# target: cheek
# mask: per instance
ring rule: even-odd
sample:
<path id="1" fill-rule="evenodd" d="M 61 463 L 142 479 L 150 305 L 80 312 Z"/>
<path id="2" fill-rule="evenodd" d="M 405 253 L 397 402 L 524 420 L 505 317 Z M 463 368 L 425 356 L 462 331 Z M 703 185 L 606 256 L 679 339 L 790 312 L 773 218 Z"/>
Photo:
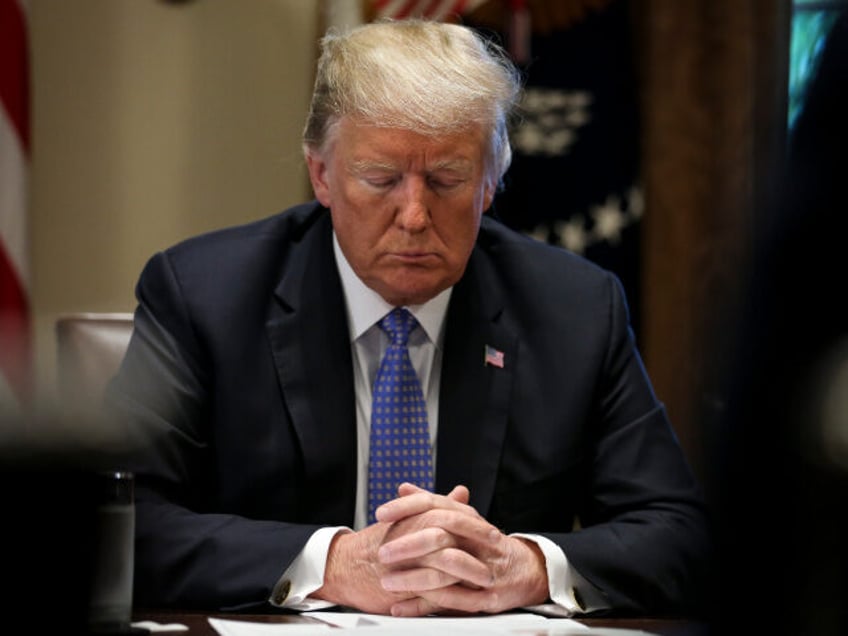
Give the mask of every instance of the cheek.
<path id="1" fill-rule="evenodd" d="M 331 211 L 334 229 L 344 250 L 349 259 L 355 259 L 360 266 L 364 266 L 371 259 L 371 255 L 377 248 L 383 232 L 376 219 L 369 215 L 360 214 L 355 208 L 340 206 L 336 206 Z"/>
<path id="2" fill-rule="evenodd" d="M 441 233 L 446 243 L 451 246 L 455 252 L 461 252 L 463 256 L 469 252 L 475 243 L 479 228 L 481 217 L 481 213 L 475 212 L 469 210 L 464 214 L 448 214 L 444 220 Z"/>

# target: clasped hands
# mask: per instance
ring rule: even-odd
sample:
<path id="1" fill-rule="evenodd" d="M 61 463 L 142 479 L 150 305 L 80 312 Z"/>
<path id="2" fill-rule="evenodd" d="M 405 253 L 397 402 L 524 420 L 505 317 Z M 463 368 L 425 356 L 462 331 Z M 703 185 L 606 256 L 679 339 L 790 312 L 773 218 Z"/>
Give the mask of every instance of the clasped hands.
<path id="1" fill-rule="evenodd" d="M 361 530 L 336 535 L 329 550 L 323 586 L 312 596 L 370 613 L 391 614 L 395 616 L 421 616 L 432 614 L 494 613 L 544 602 L 548 596 L 548 582 L 543 554 L 533 542 L 505 535 L 469 505 L 469 490 L 460 485 L 447 495 L 436 495 L 410 484 L 399 486 L 399 497 L 382 505 L 376 512 L 377 522 Z"/>

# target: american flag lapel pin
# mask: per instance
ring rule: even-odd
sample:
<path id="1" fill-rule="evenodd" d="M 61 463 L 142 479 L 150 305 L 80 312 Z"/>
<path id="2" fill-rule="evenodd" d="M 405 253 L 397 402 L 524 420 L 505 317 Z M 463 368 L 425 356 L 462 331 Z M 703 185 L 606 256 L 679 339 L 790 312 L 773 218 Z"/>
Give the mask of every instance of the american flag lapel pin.
<path id="1" fill-rule="evenodd" d="M 499 368 L 504 368 L 504 353 L 489 345 L 485 345 L 484 365 L 490 365 Z"/>

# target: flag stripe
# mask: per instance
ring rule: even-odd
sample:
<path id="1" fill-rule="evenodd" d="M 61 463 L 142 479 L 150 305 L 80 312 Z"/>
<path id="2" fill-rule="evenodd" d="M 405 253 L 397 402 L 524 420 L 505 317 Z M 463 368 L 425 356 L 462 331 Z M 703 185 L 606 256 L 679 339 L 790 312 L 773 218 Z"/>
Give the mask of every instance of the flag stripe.
<path id="1" fill-rule="evenodd" d="M 0 247 L 0 371 L 13 392 L 20 401 L 26 401 L 30 390 L 30 342 L 29 307 L 26 294 L 14 270 L 1 245 Z"/>
<path id="2" fill-rule="evenodd" d="M 407 0 L 403 6 L 399 9 L 395 10 L 394 14 L 391 17 L 399 19 L 407 18 L 417 10 L 419 4 L 418 0 Z"/>
<path id="3" fill-rule="evenodd" d="M 442 21 L 450 15 L 460 16 L 464 2 L 461 0 L 431 0 L 430 4 L 425 8 L 424 13 L 425 17 L 435 20 Z"/>
<path id="4" fill-rule="evenodd" d="M 0 100 L 20 139 L 27 154 L 29 153 L 29 76 L 28 47 L 23 10 L 16 0 L 0 0 Z"/>
<path id="5" fill-rule="evenodd" d="M 31 334 L 26 235 L 26 224 L 28 161 L 30 149 L 29 66 L 29 47 L 24 9 L 19 0 L 0 0 L 0 400 L 7 402 L 11 395 L 20 407 L 29 402 L 32 378 Z"/>
<path id="6" fill-rule="evenodd" d="M 22 283 L 26 285 L 28 278 L 28 269 L 26 265 L 25 244 L 26 228 L 24 213 L 27 198 L 26 187 L 27 170 L 26 159 L 19 139 L 16 135 L 4 111 L 0 108 L 0 249 L 4 249 Z"/>
<path id="7" fill-rule="evenodd" d="M 376 13 L 377 18 L 384 18 L 403 19 L 413 17 L 417 17 L 440 21 L 450 16 L 460 16 L 464 12 L 472 10 L 481 4 L 483 0 L 374 0 L 372 5 Z"/>

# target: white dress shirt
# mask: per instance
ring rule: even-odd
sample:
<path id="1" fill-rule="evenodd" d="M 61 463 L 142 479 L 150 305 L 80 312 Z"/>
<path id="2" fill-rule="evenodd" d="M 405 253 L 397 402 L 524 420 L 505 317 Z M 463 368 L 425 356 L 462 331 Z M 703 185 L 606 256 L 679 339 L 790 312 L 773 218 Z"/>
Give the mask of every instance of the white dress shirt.
<path id="1" fill-rule="evenodd" d="M 367 526 L 367 479 L 372 388 L 382 356 L 389 343 L 388 337 L 376 323 L 394 308 L 358 278 L 343 254 L 334 234 L 334 251 L 345 297 L 352 353 L 356 402 L 357 440 L 357 477 L 354 531 Z M 406 307 L 417 319 L 421 328 L 412 331 L 408 344 L 411 362 L 419 378 L 426 401 L 434 469 L 436 465 L 435 444 L 438 427 L 438 406 L 445 318 L 452 287 L 424 304 Z M 308 596 L 322 585 L 328 550 L 333 537 L 339 532 L 352 531 L 346 527 L 328 527 L 317 530 L 310 538 L 301 553 L 284 573 L 275 587 L 272 598 L 286 597 L 282 607 L 303 611 L 328 608 L 333 604 Z M 545 556 L 551 603 L 526 609 L 558 616 L 569 616 L 598 606 L 594 602 L 590 608 L 575 601 L 574 587 L 579 587 L 582 591 L 591 587 L 568 562 L 561 548 L 547 538 L 538 535 L 516 534 L 537 544 Z M 279 590 L 288 590 L 282 596 Z"/>

